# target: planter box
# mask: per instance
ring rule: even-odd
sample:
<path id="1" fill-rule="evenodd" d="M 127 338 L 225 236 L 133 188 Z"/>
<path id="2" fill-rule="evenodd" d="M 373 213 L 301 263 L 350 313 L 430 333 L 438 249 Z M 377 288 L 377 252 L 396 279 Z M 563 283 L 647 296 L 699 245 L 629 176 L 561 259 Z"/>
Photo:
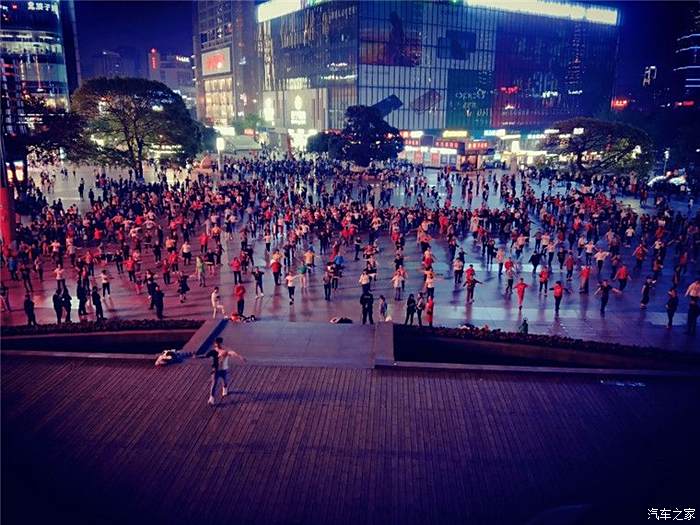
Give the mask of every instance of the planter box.
<path id="1" fill-rule="evenodd" d="M 549 366 L 579 368 L 602 368 L 672 370 L 700 369 L 700 361 L 692 356 L 669 352 L 662 355 L 655 353 L 647 356 L 641 349 L 638 356 L 629 351 L 618 354 L 604 348 L 602 343 L 600 353 L 556 346 L 542 346 L 513 342 L 493 341 L 455 337 L 403 329 L 396 325 L 394 336 L 394 358 L 398 361 L 465 364 L 484 364 L 522 366 Z"/>
<path id="2" fill-rule="evenodd" d="M 27 335 L 2 337 L 2 348 L 11 350 L 58 351 L 64 352 L 156 354 L 165 349 L 173 348 L 180 349 L 194 334 L 197 329 L 172 329 L 170 330 L 139 330 L 115 332 L 102 332 L 65 334 Z"/>

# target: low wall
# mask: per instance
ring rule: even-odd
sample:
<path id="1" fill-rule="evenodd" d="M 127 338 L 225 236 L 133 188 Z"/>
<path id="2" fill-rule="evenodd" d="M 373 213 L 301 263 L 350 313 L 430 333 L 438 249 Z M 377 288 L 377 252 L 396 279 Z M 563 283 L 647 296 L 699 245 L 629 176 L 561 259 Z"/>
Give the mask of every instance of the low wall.
<path id="1" fill-rule="evenodd" d="M 182 348 L 195 333 L 196 329 L 173 329 L 169 330 L 139 330 L 116 332 L 104 332 L 84 333 L 27 335 L 2 337 L 2 349 L 13 350 L 53 351 L 69 352 L 155 354 L 165 349 L 173 348 L 178 349 Z"/>
<path id="2" fill-rule="evenodd" d="M 628 353 L 621 355 L 607 351 L 595 352 L 558 347 L 539 346 L 535 345 L 444 336 L 408 329 L 395 324 L 394 331 L 394 357 L 396 361 L 436 363 L 509 365 L 514 366 L 548 366 L 577 368 L 640 369 L 661 370 L 700 369 L 700 360 L 679 353 L 669 352 L 662 355 L 632 355 Z"/>

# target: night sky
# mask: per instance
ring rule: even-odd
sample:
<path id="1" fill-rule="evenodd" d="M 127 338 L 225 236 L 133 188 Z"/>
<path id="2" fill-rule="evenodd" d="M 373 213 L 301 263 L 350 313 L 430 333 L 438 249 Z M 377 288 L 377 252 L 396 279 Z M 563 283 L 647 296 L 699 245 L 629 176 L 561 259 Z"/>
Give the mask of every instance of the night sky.
<path id="1" fill-rule="evenodd" d="M 124 46 L 146 51 L 155 46 L 161 51 L 192 55 L 192 2 L 187 0 L 179 1 L 124 1 L 107 1 L 75 0 L 80 52 L 84 62 L 103 49 L 114 49 Z M 618 94 L 640 85 L 644 65 L 657 65 L 661 76 L 672 57 L 675 40 L 688 18 L 687 14 L 690 5 L 698 2 L 656 2 L 634 1 L 619 2 L 604 1 L 595 3 L 615 6 L 621 10 L 623 23 L 621 35 L 617 85 Z"/>

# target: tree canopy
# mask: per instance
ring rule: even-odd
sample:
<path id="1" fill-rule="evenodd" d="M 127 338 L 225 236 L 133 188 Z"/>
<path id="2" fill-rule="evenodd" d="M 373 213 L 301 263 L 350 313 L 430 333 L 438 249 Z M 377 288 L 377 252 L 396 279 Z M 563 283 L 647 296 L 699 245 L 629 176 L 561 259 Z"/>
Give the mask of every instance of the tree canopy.
<path id="1" fill-rule="evenodd" d="M 642 175 L 651 168 L 653 160 L 653 142 L 645 131 L 623 123 L 580 117 L 555 123 L 553 127 L 560 131 L 556 134 L 551 134 L 544 142 L 544 147 L 551 152 L 572 155 L 574 168 L 585 176 L 601 173 L 617 173 L 635 171 Z"/>
<path id="2" fill-rule="evenodd" d="M 159 82 L 137 78 L 98 78 L 85 81 L 73 95 L 72 110 L 83 122 L 83 134 L 93 142 L 94 146 L 83 154 L 83 159 L 99 162 L 114 163 L 130 167 L 138 177 L 143 176 L 143 160 L 160 148 L 169 147 L 179 161 L 196 154 L 200 149 L 202 129 L 191 117 L 181 97 L 165 85 Z"/>
<path id="3" fill-rule="evenodd" d="M 372 161 L 377 160 L 382 161 L 394 158 L 403 150 L 404 142 L 397 129 L 391 126 L 382 118 L 380 113 L 376 108 L 365 106 L 351 106 L 346 110 L 344 128 L 339 132 L 324 132 L 309 138 L 307 150 L 319 153 L 328 153 L 331 158 L 351 161 L 360 166 L 366 166 Z"/>

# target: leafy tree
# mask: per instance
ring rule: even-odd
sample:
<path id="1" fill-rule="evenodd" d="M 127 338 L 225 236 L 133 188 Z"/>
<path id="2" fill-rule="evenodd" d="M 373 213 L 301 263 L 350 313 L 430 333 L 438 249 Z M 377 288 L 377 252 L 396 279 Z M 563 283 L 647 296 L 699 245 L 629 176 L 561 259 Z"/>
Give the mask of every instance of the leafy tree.
<path id="1" fill-rule="evenodd" d="M 615 173 L 637 171 L 640 175 L 646 174 L 652 165 L 653 157 L 653 142 L 645 131 L 623 123 L 580 117 L 555 123 L 553 127 L 559 130 L 559 134 L 553 134 L 543 141 L 544 147 L 552 153 L 573 155 L 573 165 L 582 175 L 587 176 L 599 173 Z"/>
<path id="2" fill-rule="evenodd" d="M 262 123 L 262 119 L 258 115 L 254 114 L 247 114 L 242 118 L 238 118 L 233 121 L 233 126 L 237 134 L 240 135 L 244 134 L 245 130 L 250 129 L 256 130 L 258 126 Z"/>
<path id="3" fill-rule="evenodd" d="M 391 126 L 382 118 L 380 113 L 376 108 L 365 106 L 351 106 L 346 111 L 344 129 L 339 132 L 324 132 L 309 138 L 307 150 L 319 153 L 328 153 L 331 158 L 351 161 L 360 166 L 367 166 L 371 161 L 376 160 L 382 161 L 394 158 L 403 150 L 404 144 L 403 139 L 399 134 L 399 130 Z"/>
<path id="4" fill-rule="evenodd" d="M 137 78 L 98 78 L 85 81 L 73 96 L 73 111 L 84 121 L 83 133 L 97 145 L 85 153 L 83 160 L 113 163 L 130 167 L 138 178 L 143 176 L 143 160 L 153 152 L 155 146 L 179 146 L 177 157 L 182 160 L 197 153 L 201 145 L 201 130 L 192 119 L 181 97 L 160 82 Z"/>

